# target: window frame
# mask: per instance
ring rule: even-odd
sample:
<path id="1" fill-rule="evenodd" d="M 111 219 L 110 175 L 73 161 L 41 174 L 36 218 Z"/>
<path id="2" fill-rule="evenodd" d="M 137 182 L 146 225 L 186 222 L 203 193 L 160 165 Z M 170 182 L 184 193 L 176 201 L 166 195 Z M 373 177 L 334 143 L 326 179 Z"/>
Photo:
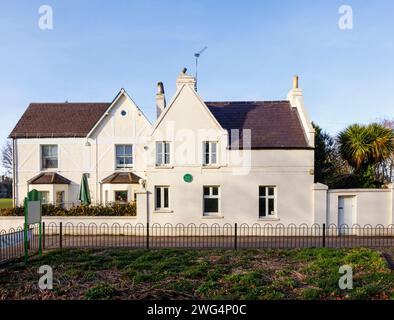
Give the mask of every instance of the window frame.
<path id="1" fill-rule="evenodd" d="M 168 141 L 156 141 L 155 148 L 156 146 L 155 161 L 156 167 L 162 167 L 171 166 L 171 148 L 172 150 L 171 143 Z M 159 159 L 159 145 L 161 145 L 161 154 L 160 161 L 158 161 Z M 168 162 L 166 162 L 166 156 L 168 156 Z M 168 150 L 166 150 L 166 146 L 168 146 Z"/>
<path id="2" fill-rule="evenodd" d="M 65 190 L 57 190 L 55 196 L 55 205 L 60 207 L 61 208 L 65 208 L 66 200 L 65 202 L 66 194 Z M 61 194 L 62 194 L 62 200 L 60 203 L 58 200 L 58 195 Z"/>
<path id="3" fill-rule="evenodd" d="M 59 169 L 59 148 L 58 144 L 41 144 L 40 147 L 40 165 L 41 171 L 48 170 L 55 170 Z M 44 166 L 44 158 L 43 151 L 44 147 L 56 147 L 56 157 L 57 165 L 58 166 L 49 168 Z M 54 158 L 56 158 L 53 156 L 45 156 L 45 159 Z"/>
<path id="4" fill-rule="evenodd" d="M 208 141 L 203 141 L 202 146 L 202 165 L 205 167 L 214 166 L 218 166 L 218 141 L 206 140 Z M 212 157 L 213 153 L 212 151 L 212 147 L 213 143 L 216 147 L 215 152 L 215 162 L 212 162 Z M 206 151 L 206 147 L 208 144 L 208 154 Z M 208 163 L 206 160 L 207 154 L 208 156 Z"/>
<path id="5" fill-rule="evenodd" d="M 134 164 L 134 148 L 133 144 L 115 144 L 115 151 L 114 149 L 115 155 L 115 170 L 128 170 L 133 168 Z M 131 164 L 129 165 L 123 164 L 123 166 L 118 166 L 118 162 L 117 159 L 119 158 L 126 159 L 124 158 L 129 158 L 131 157 Z M 123 155 L 119 156 L 117 154 L 117 148 L 119 147 L 123 147 L 124 151 Z M 126 155 L 125 151 L 126 147 L 131 147 L 131 156 L 130 156 Z"/>
<path id="6" fill-rule="evenodd" d="M 202 189 L 203 211 L 203 217 L 220 217 L 221 215 L 221 189 L 220 185 L 204 185 Z M 207 199 L 217 199 L 218 203 L 217 208 L 218 206 L 218 211 L 216 212 L 206 212 L 205 209 L 205 200 Z M 213 195 L 213 189 L 211 188 L 217 188 L 218 190 L 217 195 Z M 209 195 L 205 195 L 205 188 L 209 188 Z"/>
<path id="7" fill-rule="evenodd" d="M 259 219 L 277 219 L 278 215 L 277 204 L 277 187 L 273 185 L 260 185 L 258 189 L 258 213 Z M 260 215 L 260 199 L 265 199 L 265 215 Z M 274 201 L 274 210 L 272 215 L 269 211 L 269 201 L 270 199 Z M 260 190 L 261 188 L 265 188 L 265 195 L 261 196 L 260 194 Z M 272 188 L 273 190 L 273 195 L 269 195 L 269 189 Z"/>
<path id="8" fill-rule="evenodd" d="M 46 205 L 51 204 L 50 197 L 50 191 L 48 190 L 43 190 L 39 191 L 39 198 L 41 202 L 42 205 Z M 45 202 L 44 198 L 46 197 L 43 197 L 43 193 L 47 194 L 48 196 Z"/>
<path id="9" fill-rule="evenodd" d="M 155 211 L 170 211 L 170 196 L 171 198 L 170 191 L 170 186 L 166 185 L 159 185 L 154 187 L 154 205 Z M 166 207 L 164 206 L 165 202 L 165 189 L 167 189 L 167 195 L 168 199 L 167 200 L 168 206 Z M 157 206 L 158 195 L 158 191 L 160 188 L 160 206 Z"/>
<path id="10" fill-rule="evenodd" d="M 129 199 L 129 194 L 128 190 L 114 190 L 114 194 L 113 192 L 114 198 L 114 203 L 122 204 L 126 204 L 130 202 Z M 116 194 L 118 193 L 126 193 L 126 201 L 121 201 L 117 200 Z"/>

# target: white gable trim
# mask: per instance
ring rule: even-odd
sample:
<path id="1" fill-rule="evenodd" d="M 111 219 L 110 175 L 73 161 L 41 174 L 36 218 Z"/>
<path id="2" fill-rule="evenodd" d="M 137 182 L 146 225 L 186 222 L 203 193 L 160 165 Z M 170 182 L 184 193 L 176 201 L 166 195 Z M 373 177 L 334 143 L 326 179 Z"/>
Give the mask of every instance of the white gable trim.
<path id="1" fill-rule="evenodd" d="M 167 107 L 164 110 L 154 124 L 152 130 L 151 135 L 153 135 L 157 128 L 171 108 L 179 96 L 182 90 L 188 90 L 193 93 L 207 113 L 210 119 L 214 126 L 216 126 L 222 133 L 226 133 L 227 132 L 220 124 L 210 111 L 209 109 L 199 95 L 188 85 L 184 84 L 177 91 Z"/>
<path id="2" fill-rule="evenodd" d="M 149 126 L 151 126 L 150 122 L 142 111 L 135 103 L 128 94 L 125 90 L 126 89 L 122 88 L 112 102 L 105 112 L 89 132 L 86 138 L 89 138 L 97 128 L 108 115 L 111 110 L 116 104 L 122 95 L 123 95 L 132 103 L 133 107 L 137 109 L 137 110 L 143 117 Z"/>

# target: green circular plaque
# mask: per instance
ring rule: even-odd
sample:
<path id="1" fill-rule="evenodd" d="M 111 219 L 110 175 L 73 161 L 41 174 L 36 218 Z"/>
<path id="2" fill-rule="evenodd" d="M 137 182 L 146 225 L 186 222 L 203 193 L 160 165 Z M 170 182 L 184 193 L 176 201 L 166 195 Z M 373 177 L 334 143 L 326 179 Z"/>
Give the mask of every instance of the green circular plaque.
<path id="1" fill-rule="evenodd" d="M 191 183 L 193 180 L 193 176 L 190 174 L 186 174 L 183 176 L 183 180 L 187 183 Z"/>

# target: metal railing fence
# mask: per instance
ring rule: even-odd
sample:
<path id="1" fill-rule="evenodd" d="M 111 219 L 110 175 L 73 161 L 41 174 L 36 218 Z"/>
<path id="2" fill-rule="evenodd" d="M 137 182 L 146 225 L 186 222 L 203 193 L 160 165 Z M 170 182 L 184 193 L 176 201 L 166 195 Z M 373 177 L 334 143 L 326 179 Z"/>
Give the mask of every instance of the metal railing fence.
<path id="1" fill-rule="evenodd" d="M 148 249 L 171 248 L 200 249 L 233 249 L 268 248 L 275 249 L 298 248 L 344 248 L 367 247 L 373 248 L 394 247 L 394 225 L 385 226 L 381 225 L 373 226 L 369 225 L 363 226 L 355 225 L 351 226 L 321 225 L 292 225 L 285 226 L 281 224 L 274 225 L 268 224 L 264 225 L 232 224 L 219 225 L 195 224 L 183 225 L 161 224 L 105 224 L 97 225 L 93 223 L 87 224 L 80 223 L 76 224 L 59 222 L 59 223 L 42 224 L 42 249 L 83 248 L 144 248 Z M 6 231 L 0 231 L 0 263 L 12 259 L 22 257 L 24 253 L 23 228 Z M 28 236 L 29 253 L 37 253 L 39 246 L 38 225 L 29 229 Z"/>

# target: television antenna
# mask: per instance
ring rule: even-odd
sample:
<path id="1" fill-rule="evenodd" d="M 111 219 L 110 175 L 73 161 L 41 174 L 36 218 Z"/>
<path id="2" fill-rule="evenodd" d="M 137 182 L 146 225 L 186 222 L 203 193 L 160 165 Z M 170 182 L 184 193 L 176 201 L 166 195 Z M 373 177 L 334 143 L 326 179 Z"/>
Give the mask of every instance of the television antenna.
<path id="1" fill-rule="evenodd" d="M 198 60 L 203 52 L 209 47 L 206 46 L 198 52 L 194 54 L 195 60 L 195 73 L 196 83 L 195 88 L 197 92 L 197 84 L 198 68 Z"/>

